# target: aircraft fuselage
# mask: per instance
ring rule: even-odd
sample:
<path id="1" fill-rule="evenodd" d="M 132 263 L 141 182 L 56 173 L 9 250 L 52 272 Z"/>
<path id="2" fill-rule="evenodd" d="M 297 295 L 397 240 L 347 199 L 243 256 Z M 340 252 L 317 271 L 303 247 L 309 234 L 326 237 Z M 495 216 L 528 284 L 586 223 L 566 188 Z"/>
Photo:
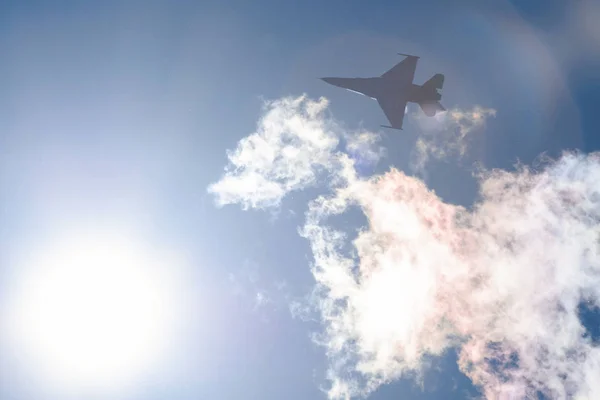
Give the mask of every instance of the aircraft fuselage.
<path id="1" fill-rule="evenodd" d="M 420 85 L 412 83 L 396 85 L 385 78 L 377 77 L 369 78 L 321 78 L 328 83 L 375 99 L 387 97 L 391 92 L 403 93 L 405 97 L 406 101 L 417 103 L 434 102 L 441 99 L 441 94 L 434 89 L 428 90 Z"/>

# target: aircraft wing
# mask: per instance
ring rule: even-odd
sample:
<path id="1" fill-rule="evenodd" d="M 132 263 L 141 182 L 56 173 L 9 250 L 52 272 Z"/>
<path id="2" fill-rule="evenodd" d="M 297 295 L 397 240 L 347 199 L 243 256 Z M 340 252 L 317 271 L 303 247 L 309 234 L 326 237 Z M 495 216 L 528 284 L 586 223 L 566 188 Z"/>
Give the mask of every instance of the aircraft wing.
<path id="1" fill-rule="evenodd" d="M 388 71 L 381 75 L 382 78 L 387 79 L 399 83 L 412 83 L 414 78 L 417 62 L 419 57 L 415 56 L 407 56 L 405 59 L 398 63 Z"/>
<path id="2" fill-rule="evenodd" d="M 391 125 L 390 127 L 396 129 L 402 129 L 403 121 L 405 115 L 405 111 L 407 103 L 406 99 L 400 96 L 393 96 L 395 97 L 383 98 L 378 98 L 377 101 Z"/>

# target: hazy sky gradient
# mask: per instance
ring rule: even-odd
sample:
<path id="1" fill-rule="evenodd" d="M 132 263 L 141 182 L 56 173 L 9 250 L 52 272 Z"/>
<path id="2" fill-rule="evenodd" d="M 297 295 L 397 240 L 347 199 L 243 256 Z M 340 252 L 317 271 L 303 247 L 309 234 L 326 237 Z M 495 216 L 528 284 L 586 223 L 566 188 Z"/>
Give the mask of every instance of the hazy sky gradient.
<path id="1" fill-rule="evenodd" d="M 264 112 L 263 101 L 304 94 L 330 99 L 329 111 L 345 132 L 363 129 L 381 133 L 385 157 L 376 164 L 365 163 L 359 171 L 366 176 L 385 172 L 392 166 L 412 175 L 411 159 L 420 128 L 416 117 L 407 116 L 404 132 L 379 130 L 386 119 L 374 101 L 319 82 L 321 76 L 377 76 L 401 59 L 396 52 L 421 55 L 415 79 L 420 84 L 438 71 L 446 75 L 442 103 L 447 108 L 468 110 L 477 105 L 496 110 L 462 159 L 431 160 L 421 178 L 444 202 L 470 207 L 477 197 L 478 183 L 472 175 L 474 161 L 490 168 L 512 169 L 515 161 L 531 164 L 543 151 L 555 157 L 564 149 L 598 150 L 600 122 L 595 106 L 599 100 L 600 33 L 578 20 L 599 10 L 569 11 L 559 2 L 542 2 L 518 7 L 506 1 L 427 1 L 321 2 L 176 2 L 2 2 L 0 9 L 0 170 L 1 255 L 0 284 L 6 290 L 16 272 L 11 262 L 18 253 L 66 228 L 79 225 L 132 226 L 151 242 L 180 249 L 191 260 L 194 272 L 188 288 L 197 306 L 170 363 L 149 376 L 129 393 L 114 396 L 126 399 L 325 399 L 327 359 L 323 348 L 314 345 L 310 335 L 323 329 L 314 313 L 311 320 L 291 316 L 290 305 L 303 301 L 316 284 L 310 269 L 313 258 L 309 241 L 298 235 L 308 203 L 320 189 L 313 187 L 283 199 L 278 211 L 242 211 L 238 206 L 216 207 L 207 187 L 222 176 L 229 151 L 254 131 Z M 426 375 L 424 393 L 408 379 L 380 387 L 370 399 L 466 399 L 466 393 L 477 393 L 466 376 L 459 373 L 453 352 L 433 362 Z M 14 369 L 10 357 L 0 361 L 0 398 L 35 398 L 26 374 Z M 351 231 L 365 223 L 363 214 L 351 211 L 345 224 Z M 591 313 L 585 323 L 592 328 L 598 321 Z"/>

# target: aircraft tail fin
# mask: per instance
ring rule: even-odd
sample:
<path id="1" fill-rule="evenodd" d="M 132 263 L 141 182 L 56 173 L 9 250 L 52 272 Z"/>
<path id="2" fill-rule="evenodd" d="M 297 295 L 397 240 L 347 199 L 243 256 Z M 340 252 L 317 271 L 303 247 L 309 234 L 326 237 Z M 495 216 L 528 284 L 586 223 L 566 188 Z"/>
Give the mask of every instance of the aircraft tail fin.
<path id="1" fill-rule="evenodd" d="M 437 102 L 433 103 L 429 102 L 427 103 L 419 103 L 419 105 L 425 114 L 426 115 L 432 117 L 430 116 L 435 116 L 437 112 L 447 111 L 446 110 L 441 104 L 441 103 Z"/>
<path id="2" fill-rule="evenodd" d="M 431 90 L 436 89 L 442 89 L 444 82 L 444 75 L 438 73 L 433 76 L 421 86 L 424 87 L 422 88 Z"/>

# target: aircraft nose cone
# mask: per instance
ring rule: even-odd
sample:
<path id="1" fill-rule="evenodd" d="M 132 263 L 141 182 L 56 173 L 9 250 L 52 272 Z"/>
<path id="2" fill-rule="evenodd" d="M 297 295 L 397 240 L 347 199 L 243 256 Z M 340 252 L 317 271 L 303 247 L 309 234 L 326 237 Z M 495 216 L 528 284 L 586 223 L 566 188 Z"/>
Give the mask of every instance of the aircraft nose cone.
<path id="1" fill-rule="evenodd" d="M 320 79 L 329 84 L 340 87 L 344 87 L 342 86 L 343 80 L 343 78 L 327 77 L 323 77 L 325 78 L 320 78 Z"/>

